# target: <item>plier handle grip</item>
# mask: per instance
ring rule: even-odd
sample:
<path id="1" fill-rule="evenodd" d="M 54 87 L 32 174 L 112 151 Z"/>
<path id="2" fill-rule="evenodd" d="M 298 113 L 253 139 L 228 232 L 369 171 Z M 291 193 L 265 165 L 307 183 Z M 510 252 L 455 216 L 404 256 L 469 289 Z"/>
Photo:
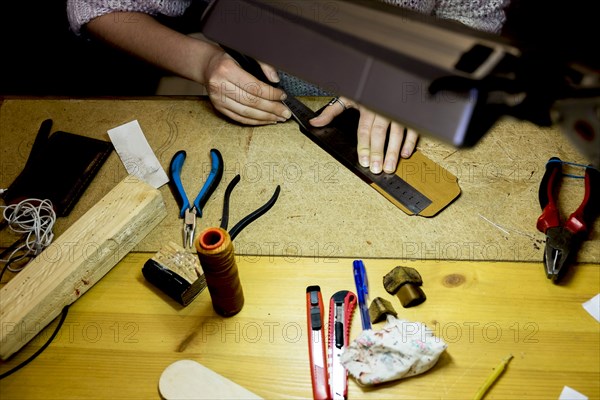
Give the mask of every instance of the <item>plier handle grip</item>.
<path id="1" fill-rule="evenodd" d="M 546 166 L 546 170 L 539 188 L 539 200 L 542 212 L 537 221 L 537 229 L 546 234 L 546 245 L 544 255 L 544 261 L 547 277 L 556 282 L 564 272 L 564 267 L 572 253 L 576 251 L 582 238 L 589 230 L 599 209 L 598 202 L 600 198 L 600 171 L 591 166 L 586 166 L 584 178 L 585 192 L 583 200 L 577 209 L 562 224 L 559 208 L 557 202 L 557 197 L 561 179 L 563 175 L 562 170 L 563 161 L 556 157 L 551 157 Z"/>
<path id="2" fill-rule="evenodd" d="M 263 215 L 272 208 L 278 198 L 281 189 L 278 184 L 270 199 L 263 205 L 243 218 L 230 229 L 229 232 L 232 242 L 238 234 L 248 225 Z M 240 176 L 238 173 L 228 185 L 225 191 L 224 198 L 222 215 L 220 227 L 225 230 L 228 230 L 229 218 L 229 206 L 231 193 L 235 187 L 240 181 Z"/>
<path id="3" fill-rule="evenodd" d="M 195 231 L 196 221 L 196 217 L 202 217 L 202 209 L 218 185 L 222 177 L 223 171 L 223 161 L 221 153 L 216 149 L 210 149 L 211 163 L 211 169 L 207 178 L 204 184 L 192 204 L 190 201 L 182 184 L 181 177 L 182 170 L 187 154 L 183 149 L 175 153 L 170 163 L 170 176 L 180 208 L 179 217 L 183 219 L 183 239 L 184 247 L 192 247 Z"/>

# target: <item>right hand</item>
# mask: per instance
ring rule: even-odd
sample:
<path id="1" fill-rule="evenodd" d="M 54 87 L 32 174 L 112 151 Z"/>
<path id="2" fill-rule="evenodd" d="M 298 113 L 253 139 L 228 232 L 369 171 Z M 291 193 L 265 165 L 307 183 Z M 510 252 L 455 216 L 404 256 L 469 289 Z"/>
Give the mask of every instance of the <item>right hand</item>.
<path id="1" fill-rule="evenodd" d="M 337 116 L 341 114 L 346 108 L 355 108 L 359 110 L 360 114 L 357 132 L 357 147 L 358 159 L 361 166 L 369 168 L 372 173 L 377 174 L 383 172 L 392 174 L 396 171 L 400 158 L 409 158 L 415 149 L 418 138 L 418 133 L 371 111 L 363 106 L 356 104 L 348 98 L 340 97 L 340 100 L 328 105 L 320 115 L 310 120 L 311 125 L 318 127 L 326 126 Z M 387 148 L 384 153 L 386 138 L 388 142 Z"/>
<path id="2" fill-rule="evenodd" d="M 285 121 L 291 117 L 291 111 L 281 102 L 286 96 L 282 90 L 262 82 L 241 68 L 235 60 L 224 52 L 217 52 L 210 60 L 206 69 L 204 80 L 211 102 L 217 110 L 226 116 L 238 122 L 249 125 L 259 125 L 272 124 Z M 277 83 L 279 78 L 275 69 L 266 64 L 260 63 L 264 73 L 273 83 Z"/>

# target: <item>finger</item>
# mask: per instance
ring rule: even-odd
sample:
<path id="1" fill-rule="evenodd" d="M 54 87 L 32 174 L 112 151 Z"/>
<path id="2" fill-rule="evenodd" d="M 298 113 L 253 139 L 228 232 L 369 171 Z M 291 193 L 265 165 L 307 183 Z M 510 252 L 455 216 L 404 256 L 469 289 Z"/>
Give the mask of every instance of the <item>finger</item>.
<path id="1" fill-rule="evenodd" d="M 383 169 L 384 151 L 388 127 L 391 125 L 389 120 L 379 115 L 375 115 L 371 129 L 370 138 L 370 168 L 371 172 L 377 174 L 381 173 Z"/>
<path id="2" fill-rule="evenodd" d="M 333 99 L 323 110 L 320 115 L 308 121 L 314 126 L 317 127 L 321 127 L 329 124 L 333 119 L 339 115 L 348 108 L 355 108 L 355 104 L 348 99 L 344 97 L 339 97 Z"/>
<path id="3" fill-rule="evenodd" d="M 268 101 L 255 97 L 250 100 L 251 95 L 247 93 L 242 95 L 238 95 L 239 90 L 235 90 L 233 85 L 226 85 L 225 90 L 219 91 L 214 91 L 209 94 L 209 98 L 217 110 L 229 117 L 241 123 L 256 125 L 257 124 L 265 124 L 286 121 L 292 113 L 283 104 L 276 102 L 271 102 L 274 104 L 268 104 Z M 278 108 L 284 108 L 283 112 Z M 244 103 L 239 100 L 245 99 Z"/>
<path id="4" fill-rule="evenodd" d="M 242 115 L 248 115 L 244 113 L 252 113 L 258 116 L 258 112 L 272 114 L 282 121 L 289 119 L 291 116 L 291 112 L 288 107 L 279 101 L 272 101 L 242 90 L 238 99 L 234 97 L 235 102 L 232 104 L 235 108 L 238 104 L 247 108 Z"/>
<path id="5" fill-rule="evenodd" d="M 241 124 L 252 126 L 257 126 L 275 124 L 278 122 L 276 121 L 258 120 L 242 116 L 242 115 L 233 112 L 227 109 L 223 109 L 218 111 L 222 113 L 222 114 L 231 119 Z"/>
<path id="6" fill-rule="evenodd" d="M 286 99 L 286 94 L 280 89 L 274 87 L 262 81 L 246 71 L 234 60 L 228 56 L 226 60 L 219 66 L 218 77 L 217 83 L 229 82 L 239 87 L 241 94 L 247 93 L 260 98 L 271 101 L 280 101 Z M 274 74 L 277 75 L 276 71 L 271 67 L 266 64 L 260 64 L 267 77 Z M 244 103 L 243 98 L 238 102 Z"/>
<path id="7" fill-rule="evenodd" d="M 383 168 L 384 172 L 389 173 L 394 173 L 397 167 L 399 158 L 400 150 L 403 141 L 405 128 L 401 125 L 394 122 L 391 122 L 390 130 Z"/>
<path id="8" fill-rule="evenodd" d="M 404 145 L 403 143 L 401 154 L 402 158 L 409 158 L 415 150 L 416 145 L 419 136 L 417 132 L 411 129 L 407 129 L 406 136 L 404 140 Z"/>
<path id="9" fill-rule="evenodd" d="M 246 73 L 238 82 L 232 81 L 241 89 L 241 93 L 247 93 L 251 95 L 249 98 L 251 100 L 255 97 L 271 101 L 282 101 L 287 97 L 284 91 L 262 82 L 252 75 Z"/>
<path id="10" fill-rule="evenodd" d="M 263 72 L 268 79 L 273 83 L 279 83 L 280 79 L 276 69 L 268 64 L 259 61 L 259 65 L 260 65 Z"/>
<path id="11" fill-rule="evenodd" d="M 255 77 L 244 70 L 229 56 L 225 54 L 218 62 L 211 72 L 207 87 L 211 101 L 221 113 L 227 108 L 239 116 L 267 122 L 281 119 L 286 120 L 291 117 L 291 111 L 279 101 L 285 97 L 285 93 L 281 90 L 259 81 Z M 268 117 L 264 113 L 276 115 L 276 117 Z"/>
<path id="12" fill-rule="evenodd" d="M 370 167 L 371 133 L 371 129 L 376 115 L 367 109 L 360 107 L 360 115 L 357 130 L 357 152 L 359 164 L 364 167 Z"/>
<path id="13" fill-rule="evenodd" d="M 343 110 L 340 109 L 340 107 L 336 107 L 334 103 L 330 105 L 326 106 L 323 110 L 318 116 L 313 118 L 309 120 L 310 124 L 316 127 L 321 127 L 327 125 L 336 117 L 341 114 Z"/>
<path id="14" fill-rule="evenodd" d="M 215 101 L 213 101 L 213 105 L 219 112 L 233 120 L 246 125 L 262 125 L 273 124 L 285 121 L 285 119 L 276 115 L 238 103 L 231 99 L 229 99 L 226 103 Z"/>

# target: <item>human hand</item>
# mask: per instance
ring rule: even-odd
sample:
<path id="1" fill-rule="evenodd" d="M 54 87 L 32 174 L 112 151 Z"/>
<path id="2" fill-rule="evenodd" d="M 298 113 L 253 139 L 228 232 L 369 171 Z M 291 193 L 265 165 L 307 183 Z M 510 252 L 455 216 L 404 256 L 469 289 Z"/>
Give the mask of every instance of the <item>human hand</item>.
<path id="1" fill-rule="evenodd" d="M 356 104 L 344 97 L 339 97 L 337 101 L 332 100 L 320 115 L 310 120 L 311 124 L 316 127 L 321 127 L 327 125 L 347 108 L 357 108 L 360 113 L 357 135 L 357 150 L 359 163 L 364 167 L 369 167 L 371 172 L 378 174 L 383 171 L 387 173 L 395 173 L 400 157 L 407 158 L 411 156 L 414 151 L 418 137 L 418 133 L 371 111 L 366 108 Z M 388 129 L 390 133 L 384 158 L 384 150 Z"/>
<path id="2" fill-rule="evenodd" d="M 283 91 L 261 81 L 241 68 L 235 60 L 224 52 L 219 52 L 212 56 L 205 71 L 205 80 L 209 97 L 215 108 L 226 116 L 238 122 L 249 125 L 257 125 L 272 124 L 285 121 L 291 117 L 291 111 L 281 102 L 286 96 Z M 279 78 L 275 69 L 265 63 L 260 63 L 262 70 L 271 82 L 277 83 Z"/>

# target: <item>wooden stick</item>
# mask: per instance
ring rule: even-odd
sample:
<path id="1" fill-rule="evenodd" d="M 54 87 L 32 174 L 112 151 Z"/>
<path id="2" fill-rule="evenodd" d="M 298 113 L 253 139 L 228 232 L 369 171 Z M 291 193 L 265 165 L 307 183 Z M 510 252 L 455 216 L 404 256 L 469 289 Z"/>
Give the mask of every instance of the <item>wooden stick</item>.
<path id="1" fill-rule="evenodd" d="M 110 270 L 166 216 L 166 208 L 160 192 L 136 178 L 129 175 L 59 237 L 0 290 L 0 358 L 4 360 L 19 350 L 53 320 L 61 311 L 63 307 L 74 302 L 105 275 Z"/>

